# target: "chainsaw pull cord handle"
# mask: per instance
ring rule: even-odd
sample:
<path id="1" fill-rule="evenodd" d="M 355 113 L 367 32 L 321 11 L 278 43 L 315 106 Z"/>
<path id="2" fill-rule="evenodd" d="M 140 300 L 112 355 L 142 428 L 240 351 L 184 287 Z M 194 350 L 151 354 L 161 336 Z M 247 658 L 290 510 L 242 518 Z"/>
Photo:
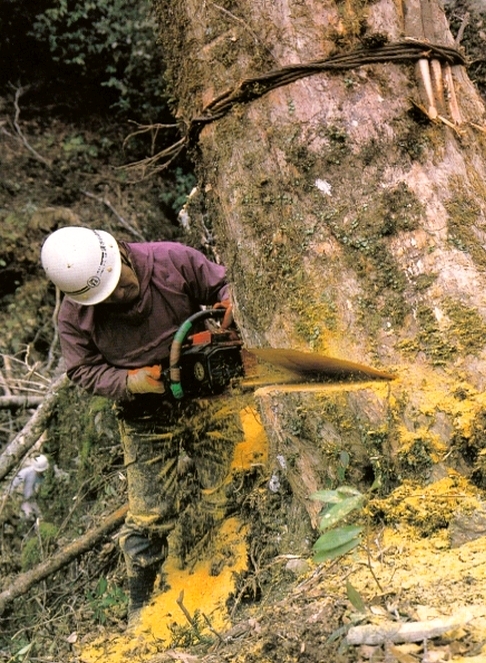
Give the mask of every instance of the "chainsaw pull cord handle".
<path id="1" fill-rule="evenodd" d="M 183 344 L 190 332 L 195 322 L 209 318 L 224 317 L 225 309 L 221 308 L 219 309 L 206 309 L 198 312 L 189 317 L 178 329 L 175 335 L 171 346 L 169 358 L 169 369 L 170 387 L 173 397 L 180 400 L 184 395 L 181 383 L 181 378 L 180 359 Z"/>

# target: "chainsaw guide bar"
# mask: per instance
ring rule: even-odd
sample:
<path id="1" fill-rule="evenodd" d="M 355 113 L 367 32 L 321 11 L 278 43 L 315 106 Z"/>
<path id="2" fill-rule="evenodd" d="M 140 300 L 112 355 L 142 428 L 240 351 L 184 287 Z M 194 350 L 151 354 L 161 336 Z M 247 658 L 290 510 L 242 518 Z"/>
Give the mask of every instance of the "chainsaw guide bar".
<path id="1" fill-rule="evenodd" d="M 307 383 L 314 385 L 346 380 L 391 380 L 395 377 L 387 372 L 357 363 L 313 353 L 283 348 L 244 348 L 239 330 L 235 327 L 224 329 L 214 325 L 214 320 L 222 317 L 225 311 L 221 309 L 213 310 L 209 309 L 198 312 L 183 323 L 175 335 L 171 348 L 168 374 L 172 395 L 177 399 L 187 396 L 195 397 L 220 393 L 233 383 L 245 389 L 302 384 Z M 202 321 L 206 326 L 201 330 L 196 327 Z M 208 319 L 212 319 L 213 325 L 208 328 Z"/>

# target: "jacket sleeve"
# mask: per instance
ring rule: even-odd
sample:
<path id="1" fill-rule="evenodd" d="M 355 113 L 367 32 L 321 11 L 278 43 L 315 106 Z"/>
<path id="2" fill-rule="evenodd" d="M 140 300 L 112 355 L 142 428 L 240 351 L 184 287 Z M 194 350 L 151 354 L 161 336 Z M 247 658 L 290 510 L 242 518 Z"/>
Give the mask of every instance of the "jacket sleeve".
<path id="1" fill-rule="evenodd" d="M 179 270 L 185 282 L 186 294 L 196 303 L 200 305 L 211 305 L 230 298 L 229 286 L 226 280 L 226 271 L 225 267 L 209 260 L 199 251 L 188 246 L 174 244 L 174 251 L 169 251 L 174 267 Z"/>
<path id="2" fill-rule="evenodd" d="M 107 363 L 89 336 L 76 322 L 76 307 L 67 302 L 61 308 L 58 325 L 62 355 L 64 359 L 68 377 L 76 384 L 91 393 L 115 399 L 123 399 L 129 397 L 126 389 L 127 369 L 115 367 Z"/>

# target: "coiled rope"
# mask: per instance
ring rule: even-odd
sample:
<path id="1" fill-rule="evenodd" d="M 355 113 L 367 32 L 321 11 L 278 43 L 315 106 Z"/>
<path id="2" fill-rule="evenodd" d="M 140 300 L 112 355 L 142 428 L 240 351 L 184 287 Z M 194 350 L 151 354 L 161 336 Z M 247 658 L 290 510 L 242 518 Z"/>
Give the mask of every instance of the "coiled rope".
<path id="1" fill-rule="evenodd" d="M 287 65 L 253 77 L 244 78 L 237 86 L 222 93 L 207 104 L 200 115 L 194 118 L 187 124 L 180 140 L 152 157 L 130 165 L 125 168 L 154 168 L 153 173 L 165 168 L 185 149 L 197 143 L 198 137 L 204 126 L 225 116 L 237 104 L 247 103 L 264 95 L 272 90 L 312 75 L 327 71 L 337 71 L 353 69 L 365 65 L 388 62 L 401 63 L 409 63 L 424 59 L 441 61 L 450 65 L 465 65 L 466 61 L 463 55 L 454 48 L 411 39 L 369 48 L 363 47 L 348 53 L 335 55 L 330 57 L 301 64 Z"/>

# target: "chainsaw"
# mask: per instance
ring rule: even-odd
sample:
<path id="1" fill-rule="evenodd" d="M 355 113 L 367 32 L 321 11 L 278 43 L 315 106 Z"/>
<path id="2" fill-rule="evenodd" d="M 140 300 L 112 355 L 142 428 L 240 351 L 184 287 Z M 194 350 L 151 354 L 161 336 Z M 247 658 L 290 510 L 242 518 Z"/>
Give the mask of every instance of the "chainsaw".
<path id="1" fill-rule="evenodd" d="M 178 400 L 185 396 L 196 397 L 220 394 L 232 383 L 236 382 L 244 388 L 252 388 L 272 384 L 308 382 L 327 382 L 331 379 L 348 378 L 390 380 L 395 377 L 386 372 L 356 363 L 312 353 L 289 349 L 257 348 L 248 349 L 243 347 L 243 341 L 237 328 L 222 329 L 216 322 L 224 316 L 225 309 L 205 309 L 191 316 L 177 330 L 170 349 L 169 366 L 165 376 L 173 396 Z M 205 329 L 197 330 L 201 322 L 205 322 Z"/>

